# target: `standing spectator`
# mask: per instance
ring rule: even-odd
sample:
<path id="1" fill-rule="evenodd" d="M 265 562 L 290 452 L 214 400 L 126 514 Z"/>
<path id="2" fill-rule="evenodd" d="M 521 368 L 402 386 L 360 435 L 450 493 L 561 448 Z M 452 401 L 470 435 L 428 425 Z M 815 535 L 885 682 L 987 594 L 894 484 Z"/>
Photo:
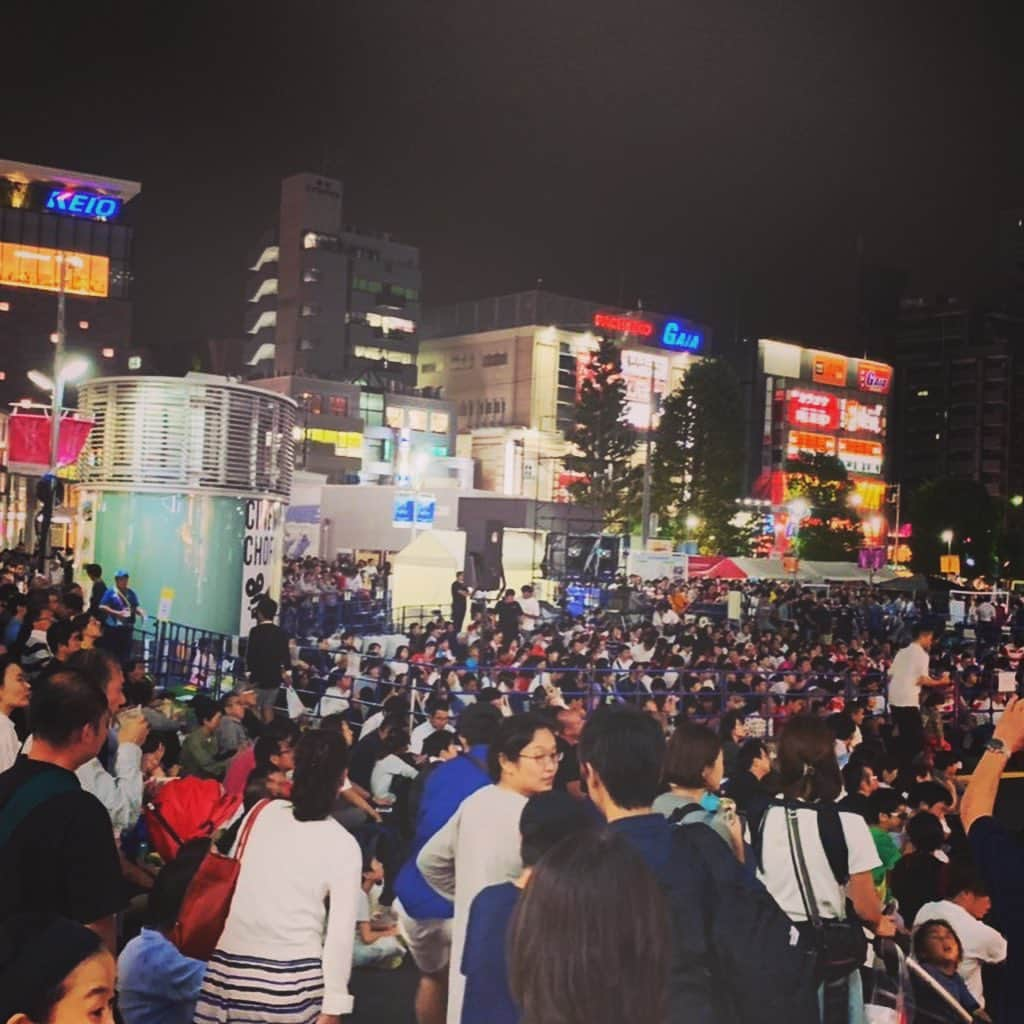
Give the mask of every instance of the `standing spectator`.
<path id="1" fill-rule="evenodd" d="M 924 904 L 918 911 L 913 923 L 915 927 L 934 919 L 941 919 L 949 923 L 962 943 L 962 957 L 958 970 L 971 994 L 981 1007 L 985 1007 L 982 971 L 982 963 L 996 964 L 1005 961 L 1007 954 L 1007 940 L 994 928 L 982 922 L 992 905 L 987 886 L 974 869 L 964 865 L 956 865 L 952 871 L 948 899 Z"/>
<path id="2" fill-rule="evenodd" d="M 948 858 L 942 849 L 943 835 L 938 818 L 923 810 L 909 819 L 906 829 L 906 844 L 903 855 L 889 873 L 890 890 L 898 901 L 901 914 L 906 922 L 912 922 L 923 904 L 944 899 L 948 896 L 950 871 Z"/>
<path id="3" fill-rule="evenodd" d="M 508 645 L 518 635 L 522 610 L 520 605 L 516 600 L 516 595 L 514 589 L 507 589 L 504 593 L 502 599 L 495 608 L 495 612 L 498 622 L 498 628 L 502 635 L 504 643 Z"/>
<path id="4" fill-rule="evenodd" d="M 118 1007 L 125 1024 L 192 1024 L 196 1003 L 206 970 L 205 963 L 185 956 L 174 946 L 169 937 L 178 919 L 186 890 L 209 848 L 207 841 L 196 840 L 182 846 L 172 861 L 162 868 L 148 897 L 147 924 L 136 937 L 127 943 L 118 960 Z"/>
<path id="5" fill-rule="evenodd" d="M 114 958 L 95 933 L 75 922 L 50 914 L 23 914 L 4 921 L 0 928 L 0 1018 L 10 1024 L 78 1024 L 87 1020 L 92 1024 L 114 1024 L 113 1006 L 116 969 Z"/>
<path id="6" fill-rule="evenodd" d="M 46 668 L 50 668 L 66 663 L 72 654 L 76 653 L 82 646 L 82 635 L 70 619 L 62 619 L 53 622 L 47 631 L 47 645 L 52 653 L 53 659 Z"/>
<path id="7" fill-rule="evenodd" d="M 719 725 L 719 735 L 722 745 L 724 778 L 729 779 L 738 772 L 738 757 L 740 746 L 749 734 L 744 719 L 744 713 L 739 710 L 731 710 L 722 715 Z"/>
<path id="8" fill-rule="evenodd" d="M 295 778 L 291 802 L 280 800 L 258 805 L 249 814 L 257 814 L 244 851 L 234 850 L 241 860 L 239 877 L 223 933 L 209 961 L 194 1020 L 224 1024 L 252 1020 L 308 1024 L 352 1012 L 353 1002 L 348 986 L 352 963 L 362 856 L 356 840 L 330 816 L 346 773 L 347 749 L 340 733 L 318 730 L 304 733 L 296 752 Z"/>
<path id="9" fill-rule="evenodd" d="M 736 804 L 739 811 L 749 816 L 756 809 L 758 813 L 770 800 L 772 793 L 765 781 L 771 773 L 771 761 L 768 749 L 763 740 L 754 738 L 745 741 L 741 747 L 737 759 L 737 772 L 726 782 L 726 793 Z"/>
<path id="10" fill-rule="evenodd" d="M 13 711 L 29 707 L 31 687 L 20 665 L 5 655 L 0 655 L 0 774 L 13 766 L 17 758 L 21 745 L 11 717 Z"/>
<path id="11" fill-rule="evenodd" d="M 6 607 L 9 617 L 4 627 L 2 642 L 3 646 L 9 651 L 14 647 L 22 629 L 28 608 L 28 599 L 20 593 L 12 596 Z"/>
<path id="12" fill-rule="evenodd" d="M 533 795 L 524 808 L 520 820 L 522 872 L 515 882 L 503 882 L 483 889 L 474 900 L 470 912 L 462 969 L 466 979 L 466 991 L 461 1024 L 518 1024 L 519 1011 L 509 992 L 507 968 L 508 959 L 507 938 L 513 913 L 538 861 L 564 838 L 578 834 L 594 821 L 580 803 L 565 793 L 554 790 Z"/>
<path id="13" fill-rule="evenodd" d="M 619 1024 L 626 1021 L 659 1023 L 666 1020 L 671 935 L 662 892 L 650 870 L 629 842 L 611 830 L 566 838 L 539 861 L 513 918 L 509 939 L 510 949 L 509 977 L 512 993 L 523 1010 L 523 1024 L 545 1024 L 556 1021 L 585 1021 L 589 1024 Z M 576 941 L 564 943 L 566 934 L 574 936 Z"/>
<path id="14" fill-rule="evenodd" d="M 274 706 L 278 692 L 291 668 L 291 659 L 287 633 L 273 621 L 278 609 L 277 603 L 267 595 L 259 599 L 256 609 L 257 624 L 250 630 L 246 651 L 246 666 L 251 680 L 258 690 L 260 712 L 264 722 L 270 722 L 274 716 Z"/>
<path id="15" fill-rule="evenodd" d="M 913 641 L 898 652 L 893 660 L 890 672 L 888 699 L 894 725 L 899 735 L 898 747 L 904 767 L 908 768 L 913 760 L 925 747 L 923 723 L 920 706 L 922 688 L 942 688 L 949 685 L 949 673 L 944 673 L 938 680 L 930 677 L 930 660 L 929 655 L 934 637 L 933 630 L 924 626 L 916 626 L 913 632 Z"/>
<path id="16" fill-rule="evenodd" d="M 536 629 L 540 619 L 541 612 L 540 601 L 536 598 L 533 586 L 524 585 L 521 589 L 519 604 L 521 611 L 521 628 L 525 634 L 530 635 Z"/>
<path id="17" fill-rule="evenodd" d="M 89 563 L 84 567 L 90 582 L 90 591 L 88 611 L 91 615 L 99 613 L 100 604 L 107 591 L 107 585 L 103 578 L 102 566 L 96 563 Z"/>
<path id="18" fill-rule="evenodd" d="M 78 670 L 62 669 L 50 678 L 47 686 L 33 694 L 30 707 L 33 735 L 32 749 L 0 778 L 0 921 L 16 913 L 38 911 L 58 914 L 86 925 L 98 934 L 112 952 L 116 947 L 115 915 L 125 904 L 121 867 L 108 814 L 97 798 L 83 791 L 74 771 L 92 759 L 106 739 L 109 717 L 107 701 L 95 683 Z"/>
<path id="19" fill-rule="evenodd" d="M 145 612 L 140 606 L 137 595 L 129 586 L 130 577 L 127 569 L 119 569 L 115 574 L 115 587 L 107 589 L 100 602 L 99 610 L 106 615 L 104 622 L 104 645 L 123 663 L 131 658 L 135 617 L 145 617 Z"/>
<path id="20" fill-rule="evenodd" d="M 53 653 L 48 644 L 48 631 L 53 622 L 53 614 L 48 606 L 41 606 L 32 615 L 30 632 L 20 656 L 21 664 L 28 679 L 32 681 L 39 677 L 53 658 Z"/>
<path id="21" fill-rule="evenodd" d="M 841 920 L 846 918 L 846 903 L 849 898 L 861 923 L 879 935 L 894 935 L 894 923 L 883 915 L 871 872 L 881 865 L 866 822 L 860 815 L 834 809 L 843 786 L 834 751 L 834 740 L 828 726 L 819 719 L 803 716 L 791 719 L 782 730 L 778 754 L 781 790 L 790 806 L 770 806 L 761 818 L 759 842 L 759 878 L 785 913 L 796 925 L 809 949 L 817 948 L 809 917 L 807 897 L 797 876 L 786 819 L 793 813 L 813 895 L 822 920 Z M 841 1021 L 855 1024 L 863 1019 L 864 1001 L 860 975 L 856 969 L 846 977 L 825 982 L 819 991 L 824 1024 Z M 846 863 L 835 864 L 822 836 L 829 835 L 828 818 L 836 818 L 846 849 Z"/>
<path id="22" fill-rule="evenodd" d="M 471 593 L 465 582 L 464 572 L 460 571 L 455 574 L 455 579 L 451 585 L 452 611 L 452 621 L 455 634 L 461 633 L 467 610 L 467 603 Z"/>
<path id="23" fill-rule="evenodd" d="M 551 789 L 559 760 L 554 733 L 532 713 L 506 718 L 488 755 L 488 767 L 493 784 L 467 798 L 448 822 L 422 849 L 416 862 L 425 880 L 441 895 L 455 902 L 447 1013 L 448 1024 L 460 1023 L 464 982 L 461 967 L 469 909 L 477 893 L 487 885 L 516 879 L 521 871 L 519 821 L 523 807 L 531 795 Z"/>
<path id="24" fill-rule="evenodd" d="M 1024 701 L 1013 697 L 996 725 L 994 733 L 972 776 L 961 803 L 961 817 L 976 865 L 987 884 L 992 903 L 992 922 L 1006 938 L 1008 945 L 1005 975 L 1009 983 L 1003 986 L 999 1004 L 988 1008 L 994 1018 L 1009 1021 L 1024 1020 L 1024 987 L 1019 982 L 1024 973 L 1024 854 L 1013 834 L 992 815 L 1001 776 L 1010 756 L 1024 748 Z"/>

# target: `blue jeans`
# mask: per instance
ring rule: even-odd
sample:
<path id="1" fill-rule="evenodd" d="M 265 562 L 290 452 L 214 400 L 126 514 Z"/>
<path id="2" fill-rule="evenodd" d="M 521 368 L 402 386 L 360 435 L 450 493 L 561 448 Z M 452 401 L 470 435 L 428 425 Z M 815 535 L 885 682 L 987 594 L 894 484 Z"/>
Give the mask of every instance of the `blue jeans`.
<path id="1" fill-rule="evenodd" d="M 382 961 L 404 954 L 405 950 L 403 946 L 395 936 L 388 936 L 380 938 L 371 944 L 365 944 L 357 934 L 354 941 L 353 962 L 354 967 L 363 967 L 372 966 Z"/>

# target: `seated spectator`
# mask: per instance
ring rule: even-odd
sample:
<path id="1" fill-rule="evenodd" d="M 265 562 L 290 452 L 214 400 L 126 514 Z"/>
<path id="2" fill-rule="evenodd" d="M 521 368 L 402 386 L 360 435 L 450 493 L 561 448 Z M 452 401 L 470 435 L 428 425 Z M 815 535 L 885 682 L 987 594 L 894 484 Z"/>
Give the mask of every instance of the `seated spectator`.
<path id="1" fill-rule="evenodd" d="M 405 731 L 407 727 L 408 710 L 403 714 L 390 715 L 381 721 L 380 726 L 368 731 L 364 728 L 358 741 L 352 749 L 349 776 L 352 782 L 369 791 L 372 773 L 388 735 L 393 731 Z"/>
<path id="2" fill-rule="evenodd" d="M 396 777 L 414 781 L 420 772 L 402 756 L 407 754 L 409 749 L 409 733 L 397 728 L 388 732 L 381 745 L 378 757 L 371 774 L 370 791 L 374 801 L 393 801 L 396 795 L 392 790 L 392 784 Z"/>
<path id="3" fill-rule="evenodd" d="M 118 1008 L 125 1024 L 192 1024 L 196 1003 L 206 969 L 205 963 L 185 956 L 174 946 L 169 937 L 178 919 L 186 890 L 210 847 L 206 840 L 195 840 L 183 845 L 173 859 L 162 868 L 149 895 L 147 907 L 147 924 L 137 936 L 127 943 L 118 960 Z"/>
<path id="4" fill-rule="evenodd" d="M 198 694 L 192 701 L 191 707 L 195 715 L 197 726 L 187 737 L 182 745 L 181 756 L 182 772 L 183 776 L 195 776 L 220 780 L 226 775 L 227 761 L 218 755 L 216 732 L 222 717 L 221 709 L 212 699 Z"/>
<path id="5" fill-rule="evenodd" d="M 970 993 L 981 1007 L 985 1007 L 982 967 L 984 963 L 997 964 L 1005 961 L 1008 950 L 1007 941 L 996 929 L 982 922 L 990 910 L 992 902 L 988 894 L 988 887 L 975 869 L 968 865 L 958 863 L 951 871 L 948 899 L 927 903 L 920 908 L 913 923 L 917 927 L 935 919 L 946 920 L 955 931 L 962 945 L 962 955 L 958 970 Z"/>
<path id="6" fill-rule="evenodd" d="M 516 881 L 500 883 L 481 890 L 471 905 L 462 969 L 466 979 L 466 991 L 461 1024 L 517 1024 L 520 1012 L 509 992 L 507 970 L 508 959 L 507 938 L 512 916 L 537 862 L 564 837 L 577 835 L 594 822 L 580 802 L 563 792 L 555 790 L 531 796 L 524 808 L 520 820 L 522 871 Z"/>
<path id="7" fill-rule="evenodd" d="M 872 877 L 881 902 L 884 906 L 889 900 L 888 874 L 902 857 L 901 850 L 891 836 L 902 832 L 909 813 L 902 795 L 890 789 L 878 788 L 867 800 L 866 818 L 881 864 L 873 870 Z"/>
<path id="8" fill-rule="evenodd" d="M 353 963 L 355 967 L 376 967 L 389 970 L 399 968 L 404 960 L 405 948 L 398 939 L 398 927 L 391 924 L 379 924 L 374 922 L 371 915 L 369 897 L 370 890 L 384 881 L 384 868 L 376 856 L 376 842 L 367 842 L 363 849 L 362 879 L 356 907 L 356 928 L 353 952 Z"/>
<path id="9" fill-rule="evenodd" d="M 421 754 L 424 740 L 433 733 L 439 731 L 445 731 L 454 734 L 455 730 L 449 723 L 451 713 L 449 704 L 445 701 L 428 702 L 427 708 L 428 716 L 427 720 L 419 725 L 412 731 L 410 743 L 410 751 L 417 755 Z"/>
<path id="10" fill-rule="evenodd" d="M 949 889 L 949 863 L 941 849 L 943 838 L 941 826 L 937 818 L 928 812 L 919 812 L 908 821 L 906 829 L 906 843 L 902 857 L 890 872 L 890 891 L 899 903 L 900 914 L 906 922 L 914 922 L 920 909 L 924 904 L 945 899 Z"/>
<path id="11" fill-rule="evenodd" d="M 220 705 L 222 715 L 216 728 L 217 757 L 222 758 L 229 758 L 250 742 L 243 720 L 245 716 L 246 708 L 240 695 L 231 691 L 221 698 Z"/>
<path id="12" fill-rule="evenodd" d="M 927 920 L 915 930 L 913 941 L 914 958 L 933 980 L 974 1020 L 991 1021 L 990 1017 L 981 1010 L 978 1002 L 968 989 L 958 970 L 963 958 L 963 948 L 959 938 L 951 926 L 945 920 Z M 916 1019 L 957 1024 L 965 1019 L 936 992 L 915 977 L 914 986 Z"/>
<path id="13" fill-rule="evenodd" d="M 840 802 L 841 809 L 853 811 L 866 819 L 868 814 L 868 800 L 878 788 L 878 780 L 872 767 L 857 756 L 848 760 L 841 773 L 846 796 Z"/>
<path id="14" fill-rule="evenodd" d="M 115 993 L 116 961 L 97 934 L 80 924 L 52 914 L 34 913 L 13 916 L 0 923 L 0 1019 L 10 1024 L 77 1024 L 87 1021 L 97 1024 L 114 1024 L 113 1003 Z"/>
<path id="15" fill-rule="evenodd" d="M 514 913 L 509 934 L 509 981 L 512 994 L 527 1021 L 585 1021 L 589 1024 L 618 1024 L 625 1021 L 652 1022 L 667 1020 L 669 969 L 672 941 L 663 892 L 642 857 L 629 841 L 613 831 L 595 831 L 565 838 L 540 859 Z M 579 936 L 579 940 L 565 943 L 565 935 Z"/>

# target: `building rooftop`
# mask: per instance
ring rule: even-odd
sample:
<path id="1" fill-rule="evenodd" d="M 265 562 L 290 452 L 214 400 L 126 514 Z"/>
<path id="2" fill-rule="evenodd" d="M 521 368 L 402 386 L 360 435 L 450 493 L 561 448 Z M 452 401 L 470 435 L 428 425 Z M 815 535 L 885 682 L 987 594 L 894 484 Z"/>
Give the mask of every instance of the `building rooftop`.
<path id="1" fill-rule="evenodd" d="M 142 185 L 138 182 L 82 172 L 43 166 L 0 158 L 0 178 L 22 182 L 58 182 L 70 188 L 90 189 L 101 193 L 117 196 L 126 204 L 140 193 Z"/>

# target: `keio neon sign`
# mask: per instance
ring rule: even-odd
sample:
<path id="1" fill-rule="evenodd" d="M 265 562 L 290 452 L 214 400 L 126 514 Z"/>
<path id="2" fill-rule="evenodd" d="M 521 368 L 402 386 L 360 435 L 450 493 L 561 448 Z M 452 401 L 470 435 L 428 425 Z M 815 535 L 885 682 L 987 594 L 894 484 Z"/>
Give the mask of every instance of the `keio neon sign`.
<path id="1" fill-rule="evenodd" d="M 116 216 L 121 209 L 122 199 L 83 191 L 54 189 L 48 195 L 45 206 L 47 210 L 57 213 L 103 220 L 108 220 Z"/>

